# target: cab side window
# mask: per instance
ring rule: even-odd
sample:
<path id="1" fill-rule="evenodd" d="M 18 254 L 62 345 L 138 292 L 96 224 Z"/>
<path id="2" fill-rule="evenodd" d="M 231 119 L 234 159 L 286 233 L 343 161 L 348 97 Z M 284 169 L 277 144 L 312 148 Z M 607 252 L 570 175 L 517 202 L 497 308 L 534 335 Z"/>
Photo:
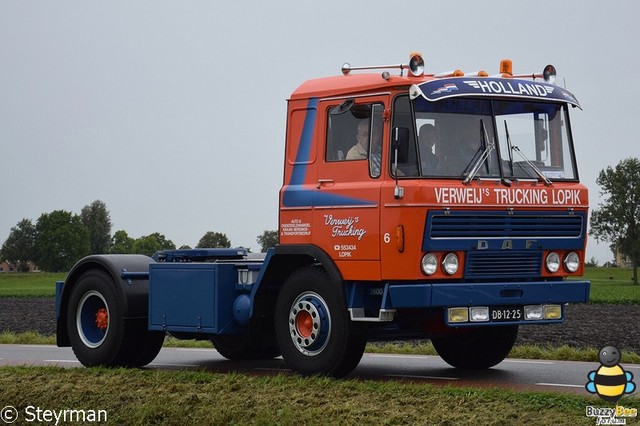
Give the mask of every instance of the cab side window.
<path id="1" fill-rule="evenodd" d="M 326 161 L 342 161 L 369 160 L 369 170 L 372 177 L 378 177 L 380 173 L 381 143 L 382 137 L 382 116 L 383 106 L 379 104 L 355 104 L 353 100 L 346 100 L 341 104 L 330 109 L 327 122 L 327 143 L 325 157 Z"/>

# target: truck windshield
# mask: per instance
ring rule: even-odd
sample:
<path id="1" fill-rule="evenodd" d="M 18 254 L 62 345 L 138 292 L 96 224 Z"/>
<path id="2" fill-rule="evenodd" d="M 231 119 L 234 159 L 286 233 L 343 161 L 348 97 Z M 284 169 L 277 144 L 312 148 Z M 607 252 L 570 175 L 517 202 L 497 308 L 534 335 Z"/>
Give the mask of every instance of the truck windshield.
<path id="1" fill-rule="evenodd" d="M 576 180 L 577 176 L 571 143 L 566 104 L 543 102 L 461 98 L 446 99 L 434 102 L 417 97 L 413 102 L 418 138 L 421 176 L 428 177 L 533 179 L 550 180 Z"/>

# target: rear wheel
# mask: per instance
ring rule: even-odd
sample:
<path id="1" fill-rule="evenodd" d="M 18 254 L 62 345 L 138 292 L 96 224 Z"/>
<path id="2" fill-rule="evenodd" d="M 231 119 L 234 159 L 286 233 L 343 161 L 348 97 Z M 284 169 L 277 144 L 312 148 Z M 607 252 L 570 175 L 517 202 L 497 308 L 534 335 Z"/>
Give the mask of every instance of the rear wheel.
<path id="1" fill-rule="evenodd" d="M 79 361 L 86 366 L 123 366 L 138 367 L 146 365 L 156 357 L 164 342 L 164 333 L 148 331 L 146 321 L 124 321 L 124 309 L 116 290 L 116 285 L 108 274 L 100 270 L 90 270 L 81 275 L 70 295 L 67 314 L 67 328 L 72 348 Z"/>
<path id="2" fill-rule="evenodd" d="M 512 348 L 517 336 L 518 326 L 492 326 L 461 330 L 455 334 L 443 337 L 433 338 L 432 343 L 441 358 L 451 366 L 462 369 L 486 369 L 496 365 L 504 360 Z"/>
<path id="3" fill-rule="evenodd" d="M 276 335 L 283 358 L 289 367 L 298 373 L 306 375 L 316 374 L 339 377 L 349 374 L 358 364 L 364 351 L 366 339 L 360 325 L 351 321 L 347 309 L 342 287 L 335 283 L 331 282 L 326 272 L 318 267 L 306 267 L 295 272 L 287 279 L 278 297 L 275 312 L 275 321 Z"/>

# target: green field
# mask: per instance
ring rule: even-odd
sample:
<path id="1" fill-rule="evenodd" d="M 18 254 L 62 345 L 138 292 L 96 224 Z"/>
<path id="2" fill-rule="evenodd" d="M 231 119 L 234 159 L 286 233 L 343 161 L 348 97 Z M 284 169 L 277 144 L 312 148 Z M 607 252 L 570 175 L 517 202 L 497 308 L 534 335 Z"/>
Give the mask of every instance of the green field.
<path id="1" fill-rule="evenodd" d="M 64 280 L 67 274 L 65 273 L 0 273 L 0 297 L 55 297 L 55 282 Z"/>
<path id="2" fill-rule="evenodd" d="M 584 279 L 591 280 L 591 303 L 627 303 L 640 304 L 640 285 L 633 285 L 632 280 L 633 270 L 624 268 L 586 268 Z M 31 273 L 27 274 L 13 273 L 1 273 L 0 278 L 0 297 L 53 297 L 55 293 L 55 281 L 64 280 L 66 273 L 57 274 L 51 273 Z"/>
<path id="3" fill-rule="evenodd" d="M 69 369 L 49 367 L 1 367 L 0 383 L 11 383 L 11 386 L 0 386 L 0 403 L 15 406 L 22 415 L 28 406 L 52 410 L 104 410 L 109 424 L 182 424 L 333 425 L 375 424 L 380 425 L 420 424 L 431 425 L 520 425 L 524 424 L 557 425 L 594 425 L 596 420 L 585 416 L 586 406 L 607 407 L 613 406 L 595 397 L 491 389 L 462 388 L 407 381 L 337 380 L 317 377 L 305 378 L 287 374 L 271 375 L 218 374 L 202 371 L 125 370 L 97 368 Z M 622 406 L 637 407 L 637 398 L 620 400 Z M 629 425 L 638 420 L 630 419 Z"/>
<path id="4" fill-rule="evenodd" d="M 584 278 L 588 279 L 591 283 L 591 288 L 590 301 L 593 303 L 629 303 L 640 304 L 640 285 L 634 285 L 632 280 L 633 274 L 633 270 L 629 268 L 586 268 Z"/>

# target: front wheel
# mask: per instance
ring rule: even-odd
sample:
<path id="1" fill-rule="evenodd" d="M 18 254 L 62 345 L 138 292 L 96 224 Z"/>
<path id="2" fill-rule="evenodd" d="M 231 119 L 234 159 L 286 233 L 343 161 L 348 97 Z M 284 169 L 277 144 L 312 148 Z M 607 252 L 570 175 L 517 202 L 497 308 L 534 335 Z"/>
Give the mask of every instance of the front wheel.
<path id="1" fill-rule="evenodd" d="M 347 309 L 342 287 L 337 283 L 332 283 L 324 269 L 312 266 L 300 269 L 292 274 L 285 283 L 278 297 L 275 312 L 275 325 L 277 341 L 286 364 L 293 370 L 304 375 L 316 374 L 337 377 L 345 376 L 355 368 L 361 359 L 367 341 L 360 325 L 351 321 Z"/>
<path id="2" fill-rule="evenodd" d="M 162 346 L 164 339 L 164 333 L 147 331 L 146 321 L 131 320 L 125 322 L 123 305 L 116 289 L 116 284 L 108 274 L 100 270 L 90 270 L 81 275 L 70 294 L 67 315 L 67 328 L 72 348 L 79 361 L 85 366 L 113 366 L 140 367 L 149 363 L 156 357 Z"/>
<path id="3" fill-rule="evenodd" d="M 518 331 L 518 325 L 512 326 L 490 326 L 464 329 L 448 336 L 433 338 L 432 343 L 439 356 L 451 366 L 462 369 L 486 369 L 496 365 L 504 360 L 514 345 Z"/>

